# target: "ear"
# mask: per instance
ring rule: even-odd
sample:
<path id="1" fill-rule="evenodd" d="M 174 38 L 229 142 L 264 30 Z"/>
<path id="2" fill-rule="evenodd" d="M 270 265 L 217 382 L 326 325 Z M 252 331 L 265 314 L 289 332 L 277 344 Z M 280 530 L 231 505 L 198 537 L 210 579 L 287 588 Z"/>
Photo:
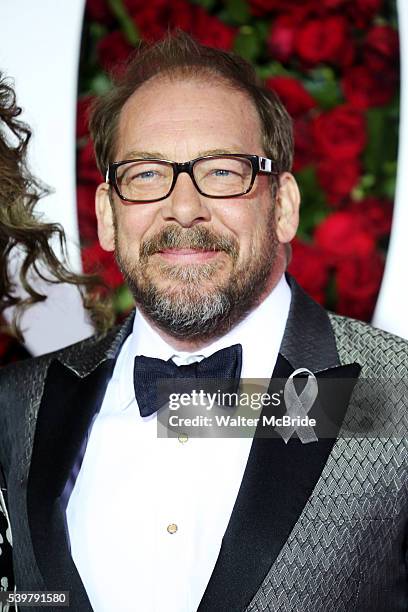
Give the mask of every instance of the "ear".
<path id="1" fill-rule="evenodd" d="M 295 236 L 299 223 L 300 192 L 296 180 L 292 174 L 285 172 L 279 178 L 279 187 L 276 199 L 275 209 L 276 229 L 278 238 L 281 243 L 289 243 Z"/>
<path id="2" fill-rule="evenodd" d="M 114 251 L 115 245 L 115 232 L 113 214 L 109 196 L 109 186 L 105 183 L 101 183 L 96 190 L 95 203 L 95 209 L 97 220 L 97 228 L 99 241 L 102 248 L 107 251 Z"/>

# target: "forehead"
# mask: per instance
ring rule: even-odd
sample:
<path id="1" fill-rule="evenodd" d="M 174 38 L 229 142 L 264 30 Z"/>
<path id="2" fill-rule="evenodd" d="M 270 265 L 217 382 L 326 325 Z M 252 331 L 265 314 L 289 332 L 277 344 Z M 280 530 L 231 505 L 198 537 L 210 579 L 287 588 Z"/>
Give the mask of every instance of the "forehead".
<path id="1" fill-rule="evenodd" d="M 210 150 L 221 150 L 259 154 L 263 153 L 260 120 L 256 108 L 247 94 L 234 88 L 228 84 L 210 77 L 190 78 L 169 78 L 161 76 L 149 81 L 142 86 L 127 100 L 120 114 L 116 147 L 116 155 L 118 160 L 135 151 L 159 153 L 176 161 L 182 161 Z"/>

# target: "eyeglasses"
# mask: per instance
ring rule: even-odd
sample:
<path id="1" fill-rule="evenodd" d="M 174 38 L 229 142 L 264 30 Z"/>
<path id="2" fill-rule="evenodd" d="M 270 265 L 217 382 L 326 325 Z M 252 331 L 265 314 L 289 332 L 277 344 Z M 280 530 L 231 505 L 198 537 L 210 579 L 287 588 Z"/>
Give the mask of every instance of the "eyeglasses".
<path id="1" fill-rule="evenodd" d="M 109 164 L 106 174 L 106 182 L 113 186 L 118 196 L 126 203 L 137 203 L 156 202 L 167 198 L 174 189 L 179 174 L 184 172 L 188 173 L 197 191 L 203 196 L 213 198 L 229 198 L 238 197 L 246 194 L 252 189 L 257 174 L 278 175 L 273 161 L 262 156 L 241 154 L 223 154 L 199 157 L 190 161 L 180 163 L 159 159 L 137 159 L 120 161 Z"/>

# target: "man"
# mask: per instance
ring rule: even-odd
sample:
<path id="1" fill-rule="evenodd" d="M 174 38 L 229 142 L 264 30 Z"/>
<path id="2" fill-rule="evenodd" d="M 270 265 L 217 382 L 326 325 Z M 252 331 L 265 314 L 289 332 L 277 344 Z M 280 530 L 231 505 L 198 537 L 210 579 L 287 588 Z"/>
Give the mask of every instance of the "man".
<path id="1" fill-rule="evenodd" d="M 201 439 L 186 436 L 158 439 L 154 386 L 161 375 L 173 380 L 205 373 L 224 378 L 286 379 L 299 368 L 306 368 L 318 378 L 329 374 L 347 379 L 359 372 L 376 381 L 382 376 L 402 378 L 407 375 L 407 342 L 355 321 L 329 314 L 309 298 L 291 278 L 284 275 L 289 244 L 298 228 L 299 192 L 290 171 L 292 155 L 291 121 L 277 98 L 261 86 L 247 62 L 226 53 L 200 46 L 182 33 L 138 53 L 115 88 L 97 103 L 91 122 L 98 164 L 107 179 L 97 188 L 96 207 L 100 245 L 114 253 L 138 305 L 135 313 L 117 330 L 1 372 L 0 459 L 6 479 L 17 589 L 69 591 L 72 610 L 214 611 L 309 610 L 329 611 L 406 610 L 407 598 L 406 538 L 407 534 L 406 437 L 381 437 L 374 425 L 385 414 L 392 425 L 407 416 L 403 398 L 377 394 L 383 387 L 374 384 L 368 396 L 344 405 L 337 431 L 343 422 L 362 421 L 369 435 L 324 437 L 303 444 L 300 431 L 289 439 L 257 437 Z"/>

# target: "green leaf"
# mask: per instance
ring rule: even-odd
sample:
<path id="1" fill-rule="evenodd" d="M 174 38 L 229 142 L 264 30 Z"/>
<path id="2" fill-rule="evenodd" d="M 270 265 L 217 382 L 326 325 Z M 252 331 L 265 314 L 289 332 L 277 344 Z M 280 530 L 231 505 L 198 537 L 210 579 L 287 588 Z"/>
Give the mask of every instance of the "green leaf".
<path id="1" fill-rule="evenodd" d="M 235 22 L 237 24 L 243 24 L 247 23 L 250 17 L 248 6 L 246 0 L 226 0 L 226 10 L 231 21 Z"/>
<path id="2" fill-rule="evenodd" d="M 398 160 L 394 159 L 392 160 L 386 161 L 383 166 L 383 171 L 386 176 L 395 176 L 397 172 L 397 161 Z"/>
<path id="3" fill-rule="evenodd" d="M 122 313 L 129 311 L 134 305 L 134 299 L 132 293 L 126 285 L 121 285 L 116 291 L 113 297 L 113 304 L 115 312 Z"/>
<path id="4" fill-rule="evenodd" d="M 103 38 L 107 33 L 107 28 L 103 24 L 95 22 L 91 22 L 89 25 L 89 31 L 90 35 L 94 42 L 94 43 L 97 42 Z"/>
<path id="5" fill-rule="evenodd" d="M 269 31 L 270 25 L 267 21 L 263 20 L 258 20 L 254 22 L 253 26 L 261 43 L 264 44 L 266 41 Z"/>
<path id="6" fill-rule="evenodd" d="M 280 62 L 275 61 L 265 65 L 256 67 L 258 75 L 264 80 L 265 80 L 271 77 L 282 76 L 291 76 L 289 71 L 285 68 L 283 66 Z"/>
<path id="7" fill-rule="evenodd" d="M 120 25 L 122 31 L 125 37 L 130 44 L 134 46 L 139 42 L 140 38 L 137 28 L 134 22 L 129 15 L 124 5 L 122 0 L 107 0 L 109 6 L 112 12 L 118 21 Z"/>
<path id="8" fill-rule="evenodd" d="M 300 216 L 300 221 L 298 235 L 302 240 L 310 240 L 316 227 L 322 220 L 326 218 L 328 211 L 325 194 L 318 183 L 316 176 L 315 168 L 311 166 L 307 166 L 295 174 L 296 179 L 298 183 L 302 200 Z"/>
<path id="9" fill-rule="evenodd" d="M 396 178 L 397 177 L 393 176 L 386 179 L 381 182 L 381 186 L 380 195 L 385 197 L 388 199 L 393 200 L 395 196 L 396 182 Z"/>
<path id="10" fill-rule="evenodd" d="M 368 140 L 363 158 L 366 173 L 373 175 L 375 179 L 374 185 L 368 190 L 370 194 L 387 197 L 392 199 L 394 195 L 397 165 L 396 162 L 398 143 L 398 122 L 395 113 L 394 101 L 389 107 L 384 107 L 372 108 L 367 111 L 367 126 Z"/>
<path id="11" fill-rule="evenodd" d="M 261 42 L 255 30 L 250 26 L 243 26 L 235 38 L 234 45 L 234 50 L 244 58 L 250 61 L 255 61 L 260 53 L 261 49 Z"/>
<path id="12" fill-rule="evenodd" d="M 303 80 L 303 84 L 307 90 L 324 110 L 328 110 L 336 106 L 342 102 L 342 95 L 340 87 L 333 70 L 328 67 L 316 69 L 310 72 L 307 79 Z"/>
<path id="13" fill-rule="evenodd" d="M 363 159 L 366 170 L 377 178 L 381 167 L 383 154 L 384 130 L 384 110 L 380 108 L 372 108 L 367 111 L 366 116 L 368 140 Z"/>
<path id="14" fill-rule="evenodd" d="M 341 97 L 341 91 L 337 82 L 330 82 L 318 83 L 312 85 L 307 82 L 305 84 L 306 88 L 322 109 L 329 110 L 337 106 L 342 102 Z"/>
<path id="15" fill-rule="evenodd" d="M 97 72 L 91 79 L 88 84 L 89 92 L 97 95 L 101 95 L 105 93 L 110 90 L 112 85 L 110 80 L 106 73 L 102 72 Z"/>
<path id="16" fill-rule="evenodd" d="M 329 310 L 336 311 L 337 299 L 337 290 L 335 274 L 333 271 L 329 275 L 328 282 L 326 288 L 326 298 L 325 307 Z"/>
<path id="17" fill-rule="evenodd" d="M 351 199 L 356 202 L 360 201 L 369 195 L 373 190 L 375 186 L 376 182 L 376 177 L 372 174 L 365 174 L 360 177 L 359 183 L 352 189 L 351 195 Z"/>
<path id="18" fill-rule="evenodd" d="M 195 4 L 204 8 L 205 10 L 210 11 L 212 10 L 216 2 L 216 0 L 191 0 L 193 4 Z"/>

